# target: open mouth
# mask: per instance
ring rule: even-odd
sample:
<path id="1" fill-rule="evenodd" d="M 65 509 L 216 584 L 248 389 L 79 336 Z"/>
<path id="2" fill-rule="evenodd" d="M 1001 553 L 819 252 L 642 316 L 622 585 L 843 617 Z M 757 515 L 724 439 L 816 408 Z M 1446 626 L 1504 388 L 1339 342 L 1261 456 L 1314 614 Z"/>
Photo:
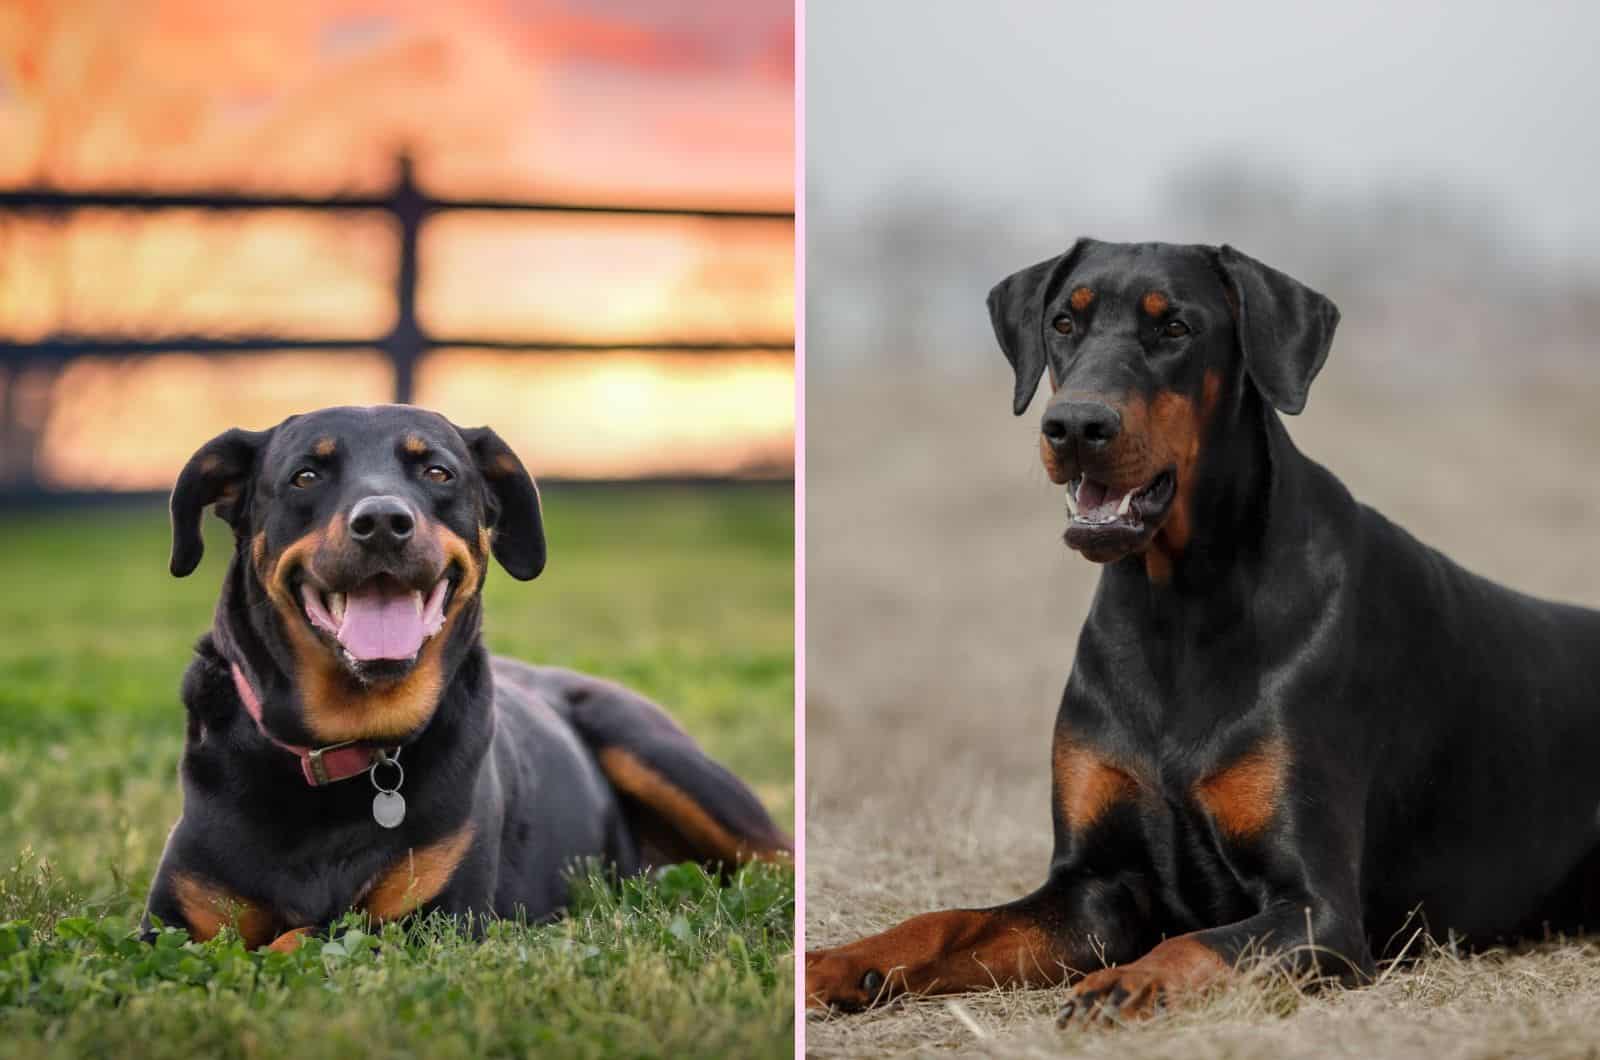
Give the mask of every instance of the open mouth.
<path id="1" fill-rule="evenodd" d="M 443 628 L 445 607 L 453 590 L 453 581 L 446 573 L 426 592 L 408 587 L 390 574 L 378 574 L 345 591 L 322 591 L 303 580 L 299 588 L 305 616 L 311 626 L 337 643 L 347 663 L 359 672 L 371 669 L 385 670 L 398 663 L 407 666 L 415 661 L 424 644 Z"/>
<path id="2" fill-rule="evenodd" d="M 1172 468 L 1161 472 L 1140 487 L 1119 489 L 1082 474 L 1067 485 L 1068 526 L 1065 537 L 1068 545 L 1097 561 L 1127 553 L 1154 534 L 1169 511 L 1175 495 L 1176 475 Z"/>

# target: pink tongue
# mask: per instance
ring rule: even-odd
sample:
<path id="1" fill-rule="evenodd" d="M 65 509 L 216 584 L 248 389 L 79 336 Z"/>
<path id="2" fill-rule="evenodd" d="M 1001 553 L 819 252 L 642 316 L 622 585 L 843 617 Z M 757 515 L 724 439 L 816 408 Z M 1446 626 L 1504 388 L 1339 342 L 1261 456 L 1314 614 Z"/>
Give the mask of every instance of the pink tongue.
<path id="1" fill-rule="evenodd" d="M 383 659 L 399 660 L 410 659 L 418 653 L 425 638 L 424 625 L 416 607 L 414 594 L 382 579 L 375 579 L 347 593 L 345 615 L 336 638 L 354 658 L 364 661 Z"/>
<path id="2" fill-rule="evenodd" d="M 1126 491 L 1113 491 L 1103 484 L 1086 478 L 1080 485 L 1076 501 L 1081 516 L 1108 516 L 1114 514 Z"/>

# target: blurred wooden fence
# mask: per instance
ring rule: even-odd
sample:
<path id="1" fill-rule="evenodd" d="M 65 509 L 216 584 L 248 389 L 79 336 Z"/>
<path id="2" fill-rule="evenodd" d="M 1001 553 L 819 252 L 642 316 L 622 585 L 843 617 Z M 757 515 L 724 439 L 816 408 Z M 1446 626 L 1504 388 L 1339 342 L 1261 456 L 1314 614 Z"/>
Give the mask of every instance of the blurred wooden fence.
<path id="1" fill-rule="evenodd" d="M 393 185 L 381 194 L 310 197 L 219 192 L 82 191 L 39 186 L 0 191 L 0 214 L 62 214 L 89 208 L 146 212 L 178 209 L 229 212 L 296 210 L 322 214 L 378 210 L 393 217 L 399 237 L 393 287 L 395 312 L 391 326 L 381 335 L 351 338 L 257 334 L 252 335 L 156 334 L 133 337 L 86 333 L 56 333 L 26 343 L 0 336 L 0 366 L 13 382 L 26 367 L 63 363 L 81 355 L 132 356 L 180 352 L 202 354 L 272 353 L 299 350 L 335 351 L 380 350 L 393 366 L 396 402 L 412 402 L 418 362 L 435 348 L 506 351 L 514 353 L 647 351 L 681 353 L 794 352 L 793 335 L 746 342 L 686 339 L 652 342 L 647 335 L 625 342 L 591 342 L 557 339 L 488 338 L 469 335 L 435 335 L 423 328 L 417 314 L 420 231 L 431 217 L 448 212 L 490 212 L 680 218 L 718 222 L 765 222 L 793 225 L 792 211 L 713 209 L 432 196 L 418 186 L 410 158 L 399 156 Z M 0 484 L 0 499 L 44 494 L 29 459 L 7 462 L 10 472 Z M 6 385 L 0 401 L 0 447 L 20 444 L 16 421 L 15 385 Z"/>

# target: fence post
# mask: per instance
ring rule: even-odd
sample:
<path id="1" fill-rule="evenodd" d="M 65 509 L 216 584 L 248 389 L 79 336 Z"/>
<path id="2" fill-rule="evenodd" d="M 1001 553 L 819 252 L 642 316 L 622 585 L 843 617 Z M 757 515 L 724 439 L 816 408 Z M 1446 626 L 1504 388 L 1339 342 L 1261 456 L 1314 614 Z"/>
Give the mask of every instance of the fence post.
<path id="1" fill-rule="evenodd" d="M 415 182 L 414 165 L 409 155 L 401 154 L 397 159 L 397 180 L 390 197 L 390 207 L 399 225 L 399 260 L 395 284 L 396 312 L 394 324 L 383 344 L 395 374 L 395 402 L 403 404 L 413 403 L 416 367 L 428 343 L 416 316 L 419 263 L 418 249 L 420 230 L 428 211 L 428 203 Z"/>

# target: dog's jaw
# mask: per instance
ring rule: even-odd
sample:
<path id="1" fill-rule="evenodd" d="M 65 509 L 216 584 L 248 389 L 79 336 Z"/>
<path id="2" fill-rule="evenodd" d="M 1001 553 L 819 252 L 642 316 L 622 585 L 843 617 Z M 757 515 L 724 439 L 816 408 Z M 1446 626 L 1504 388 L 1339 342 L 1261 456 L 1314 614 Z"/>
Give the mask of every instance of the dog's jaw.
<path id="1" fill-rule="evenodd" d="M 1160 530 L 1171 512 L 1177 492 L 1176 469 L 1168 468 L 1144 479 L 1144 485 L 1120 488 L 1101 482 L 1084 472 L 1067 483 L 1065 496 L 1069 519 L 1064 538 L 1067 545 L 1093 562 L 1110 562 L 1144 549 Z"/>

